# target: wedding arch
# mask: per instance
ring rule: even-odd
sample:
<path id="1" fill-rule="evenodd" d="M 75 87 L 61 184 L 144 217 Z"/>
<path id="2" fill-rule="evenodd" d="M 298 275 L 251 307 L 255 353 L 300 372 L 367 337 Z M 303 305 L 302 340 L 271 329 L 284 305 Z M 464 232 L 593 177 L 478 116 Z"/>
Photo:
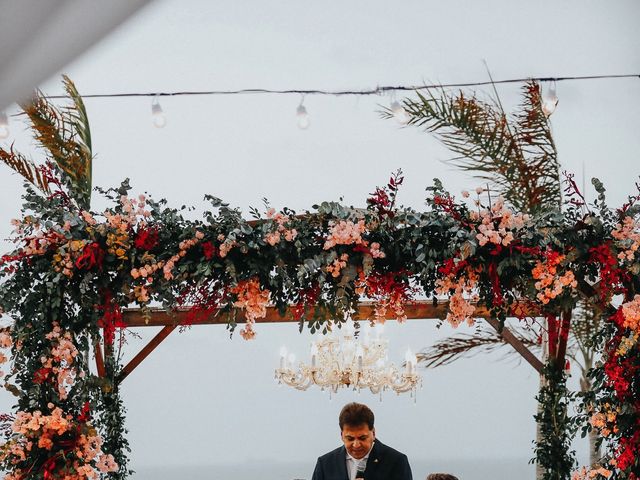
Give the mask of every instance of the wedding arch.
<path id="1" fill-rule="evenodd" d="M 347 316 L 372 322 L 439 316 L 455 326 L 482 316 L 501 331 L 508 316 L 546 318 L 549 352 L 545 365 L 529 353 L 528 361 L 547 378 L 539 394 L 541 439 L 536 446 L 536 459 L 549 479 L 568 479 L 574 466 L 569 452 L 572 433 L 580 426 L 597 429 L 606 440 L 609 455 L 589 472 L 589 478 L 637 479 L 640 474 L 640 242 L 638 193 L 616 211 L 606 206 L 604 186 L 594 180 L 599 195 L 593 205 L 587 205 L 570 175 L 564 178 L 568 203 L 564 210 L 530 215 L 514 211 L 502 200 L 478 191 L 476 206 L 465 198 L 457 202 L 437 180 L 428 189 L 425 212 L 397 206 L 396 196 L 403 179 L 398 172 L 359 209 L 328 200 L 301 215 L 289 209 L 251 210 L 252 221 L 218 198 L 206 196 L 212 210 L 203 212 L 203 220 L 190 221 L 164 200 L 132 195 L 128 180 L 115 189 L 97 190 L 112 203 L 104 212 L 91 212 L 91 138 L 83 102 L 73 84 L 65 77 L 65 87 L 72 103 L 58 109 L 40 95 L 22 106 L 49 161 L 39 166 L 12 149 L 0 149 L 0 159 L 26 178 L 22 217 L 15 221 L 16 249 L 0 258 L 0 308 L 13 322 L 0 332 L 0 347 L 10 349 L 5 388 L 17 396 L 16 414 L 2 416 L 6 438 L 1 448 L 0 461 L 9 479 L 44 478 L 126 478 L 128 471 L 123 405 L 118 386 L 137 363 L 177 325 L 223 321 L 249 341 L 259 333 L 259 322 L 289 318 L 312 331 L 326 331 L 328 318 L 339 321 Z M 569 330 L 580 326 L 571 313 L 578 302 L 585 302 L 606 318 L 592 340 L 603 353 L 603 362 L 593 370 L 594 392 L 585 399 L 582 416 L 571 416 L 567 410 L 568 394 L 563 371 Z M 140 324 L 163 324 L 163 331 L 128 365 L 120 365 L 113 346 L 119 329 Z M 527 355 L 524 348 L 503 329 L 505 338 Z M 152 303 L 162 304 L 161 312 L 150 307 Z M 89 367 L 95 357 L 97 374 Z"/>

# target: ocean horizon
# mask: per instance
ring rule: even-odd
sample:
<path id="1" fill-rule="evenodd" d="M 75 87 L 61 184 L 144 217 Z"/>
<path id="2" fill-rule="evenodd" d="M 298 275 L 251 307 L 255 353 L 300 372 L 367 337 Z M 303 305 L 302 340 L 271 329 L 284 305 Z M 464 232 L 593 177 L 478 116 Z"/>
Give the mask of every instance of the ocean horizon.
<path id="1" fill-rule="evenodd" d="M 193 480 L 310 480 L 313 472 L 314 465 L 300 462 L 256 462 L 221 465 L 153 466 L 132 466 L 135 471 L 131 478 L 137 480 L 165 480 L 183 478 Z M 535 466 L 528 464 L 529 458 L 518 458 L 498 459 L 465 459 L 421 460 L 410 461 L 414 480 L 424 480 L 429 473 L 441 472 L 453 474 L 461 480 L 513 480 L 528 479 L 535 480 Z"/>

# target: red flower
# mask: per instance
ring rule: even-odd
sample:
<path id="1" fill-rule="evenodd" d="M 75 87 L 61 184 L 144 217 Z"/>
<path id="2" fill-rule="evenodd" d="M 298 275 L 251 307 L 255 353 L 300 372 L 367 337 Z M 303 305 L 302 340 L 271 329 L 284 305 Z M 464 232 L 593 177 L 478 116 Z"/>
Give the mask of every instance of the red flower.
<path id="1" fill-rule="evenodd" d="M 375 192 L 369 195 L 373 195 L 366 201 L 371 205 L 376 206 L 382 210 L 390 206 L 391 202 L 387 193 L 381 188 L 377 187 Z"/>
<path id="2" fill-rule="evenodd" d="M 78 421 L 81 422 L 87 422 L 90 418 L 90 406 L 88 401 L 84 403 L 84 404 L 80 414 L 78 417 Z"/>
<path id="3" fill-rule="evenodd" d="M 210 260 L 213 256 L 217 254 L 217 250 L 215 246 L 213 245 L 211 241 L 208 241 L 201 244 L 204 257 L 208 260 Z"/>
<path id="4" fill-rule="evenodd" d="M 48 377 L 51 372 L 51 368 L 46 368 L 44 367 L 39 369 L 34 373 L 33 382 L 36 384 L 41 384 L 47 381 Z"/>
<path id="5" fill-rule="evenodd" d="M 104 252 L 97 241 L 84 246 L 81 256 L 76 260 L 75 264 L 78 269 L 82 269 L 89 270 L 95 267 L 101 268 L 104 256 Z"/>
<path id="6" fill-rule="evenodd" d="M 636 461 L 636 453 L 634 452 L 635 448 L 634 443 L 637 443 L 639 439 L 638 432 L 630 438 L 622 438 L 620 441 L 620 450 L 618 455 L 616 459 L 616 464 L 619 469 L 623 471 L 632 466 L 633 466 Z"/>
<path id="7" fill-rule="evenodd" d="M 98 320 L 97 325 L 104 329 L 104 339 L 105 345 L 112 345 L 115 339 L 115 332 L 116 328 L 123 328 L 127 326 L 122 319 L 122 313 L 119 305 L 113 299 L 111 292 L 108 291 L 104 293 L 104 303 L 96 307 L 99 311 L 103 312 L 103 316 Z"/>
<path id="8" fill-rule="evenodd" d="M 449 258 L 444 261 L 443 265 L 438 267 L 438 272 L 442 275 L 446 276 L 449 275 L 456 275 L 468 265 L 468 263 L 465 259 L 456 263 L 454 258 Z"/>
<path id="9" fill-rule="evenodd" d="M 149 251 L 156 247 L 158 243 L 158 229 L 151 227 L 152 228 L 141 227 L 138 231 L 134 243 L 135 247 L 139 249 Z"/>
<path id="10" fill-rule="evenodd" d="M 370 254 L 371 251 L 370 250 L 367 245 L 361 244 L 356 244 L 353 249 L 354 252 L 361 252 L 365 254 Z"/>
<path id="11" fill-rule="evenodd" d="M 634 371 L 627 361 L 622 361 L 622 366 L 618 363 L 620 359 L 615 353 L 615 351 L 610 351 L 608 360 L 605 362 L 604 367 L 605 373 L 607 377 L 607 384 L 611 386 L 620 400 L 624 400 L 629 397 L 631 384 L 628 378 L 633 377 Z"/>
<path id="12" fill-rule="evenodd" d="M 500 306 L 504 303 L 504 299 L 502 293 L 500 282 L 500 280 L 497 269 L 497 261 L 490 261 L 488 268 L 488 274 L 491 282 L 493 298 L 493 306 Z"/>
<path id="13" fill-rule="evenodd" d="M 318 284 L 314 284 L 313 286 L 307 289 L 301 290 L 298 295 L 298 302 L 294 303 L 291 308 L 291 311 L 295 319 L 296 320 L 300 320 L 304 313 L 306 307 L 312 307 L 316 305 L 321 292 L 321 290 Z"/>
<path id="14" fill-rule="evenodd" d="M 540 247 L 528 247 L 520 245 L 513 245 L 512 243 L 513 248 L 519 252 L 523 254 L 534 255 L 539 255 L 542 253 Z"/>

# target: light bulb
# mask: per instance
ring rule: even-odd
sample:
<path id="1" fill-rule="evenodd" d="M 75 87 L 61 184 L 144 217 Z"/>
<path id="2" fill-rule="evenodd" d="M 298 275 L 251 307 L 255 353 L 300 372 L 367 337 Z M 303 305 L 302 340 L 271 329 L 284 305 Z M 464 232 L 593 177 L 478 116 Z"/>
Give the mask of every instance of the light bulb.
<path id="1" fill-rule="evenodd" d="M 402 125 L 406 125 L 409 121 L 409 117 L 407 113 L 401 104 L 397 101 L 393 101 L 390 106 L 390 109 L 395 119 L 398 123 Z"/>
<path id="2" fill-rule="evenodd" d="M 296 358 L 294 353 L 289 353 L 288 358 L 288 363 L 293 366 Z"/>
<path id="3" fill-rule="evenodd" d="M 310 123 L 309 116 L 306 109 L 305 105 L 300 104 L 297 108 L 296 112 L 297 118 L 297 124 L 300 129 L 305 130 L 309 127 Z"/>
<path id="4" fill-rule="evenodd" d="M 8 138 L 10 134 L 10 132 L 8 118 L 5 112 L 0 112 L 0 140 L 4 140 Z"/>
<path id="5" fill-rule="evenodd" d="M 163 128 L 166 124 L 166 118 L 163 112 L 163 110 L 158 100 L 157 95 L 152 102 L 152 121 L 153 125 L 157 128 Z"/>
<path id="6" fill-rule="evenodd" d="M 280 355 L 282 358 L 286 358 L 287 354 L 287 350 L 286 346 L 282 346 L 280 349 Z"/>
<path id="7" fill-rule="evenodd" d="M 415 356 L 413 354 L 410 348 L 408 348 L 405 354 L 405 361 L 408 362 L 412 362 Z"/>
<path id="8" fill-rule="evenodd" d="M 405 356 L 405 360 L 410 371 L 417 365 L 417 356 L 412 352 L 410 348 L 408 348 L 406 353 Z"/>
<path id="9" fill-rule="evenodd" d="M 312 367 L 316 367 L 318 350 L 318 347 L 316 342 L 312 342 L 311 347 L 311 363 Z"/>
<path id="10" fill-rule="evenodd" d="M 543 98 L 541 107 L 543 112 L 547 117 L 551 116 L 554 112 L 559 101 L 556 92 L 555 86 L 550 88 L 547 94 Z"/>

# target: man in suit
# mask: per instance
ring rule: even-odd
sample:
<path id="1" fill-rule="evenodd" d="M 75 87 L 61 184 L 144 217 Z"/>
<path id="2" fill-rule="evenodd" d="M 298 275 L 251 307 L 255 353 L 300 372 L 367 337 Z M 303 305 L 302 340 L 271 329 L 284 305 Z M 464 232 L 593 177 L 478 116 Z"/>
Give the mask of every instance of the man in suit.
<path id="1" fill-rule="evenodd" d="M 312 480 L 353 480 L 357 479 L 374 480 L 412 480 L 412 473 L 406 456 L 394 449 L 383 444 L 376 438 L 374 424 L 374 414 L 366 405 L 355 403 L 350 403 L 344 406 L 339 416 L 339 423 L 342 441 L 344 445 L 318 458 Z"/>

